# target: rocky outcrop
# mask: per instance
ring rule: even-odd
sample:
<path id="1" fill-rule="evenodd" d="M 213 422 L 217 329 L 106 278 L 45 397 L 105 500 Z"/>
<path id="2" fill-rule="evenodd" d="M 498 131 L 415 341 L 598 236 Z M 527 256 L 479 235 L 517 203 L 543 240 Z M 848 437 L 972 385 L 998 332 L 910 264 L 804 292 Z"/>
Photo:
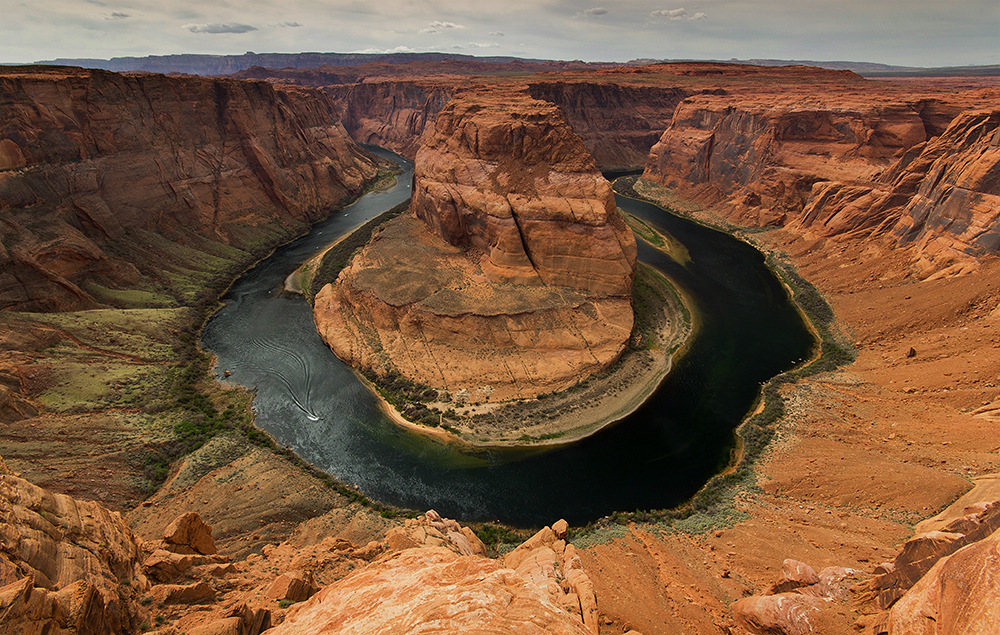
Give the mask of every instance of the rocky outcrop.
<path id="1" fill-rule="evenodd" d="M 505 95 L 473 96 L 455 100 L 436 118 L 434 129 L 424 137 L 415 164 L 412 208 L 415 215 L 450 245 L 484 251 L 481 263 L 488 276 L 501 281 L 534 286 L 557 286 L 605 295 L 630 295 L 635 263 L 635 240 L 617 212 L 609 183 L 597 172 L 596 165 L 555 107 L 515 93 Z"/>
<path id="2" fill-rule="evenodd" d="M 921 533 L 904 543 L 898 556 L 891 562 L 879 565 L 870 581 L 856 587 L 859 603 L 872 603 L 877 609 L 886 610 L 893 606 L 903 597 L 909 594 L 929 573 L 942 560 L 966 547 L 986 540 L 1000 529 L 1000 502 L 992 503 L 978 503 L 966 509 L 966 515 L 951 521 L 941 529 Z"/>
<path id="3" fill-rule="evenodd" d="M 958 107 L 915 98 L 880 101 L 866 106 L 837 104 L 824 108 L 805 109 L 798 103 L 759 103 L 746 97 L 698 95 L 680 104 L 670 125 L 651 152 L 643 177 L 652 183 L 673 188 L 715 206 L 736 223 L 750 225 L 779 225 L 811 238 L 849 237 L 886 239 L 895 246 L 912 248 L 917 273 L 924 277 L 970 270 L 976 258 L 1000 251 L 998 204 L 1000 194 L 998 134 L 1000 115 L 995 111 L 969 111 L 959 114 Z"/>
<path id="4" fill-rule="evenodd" d="M 781 567 L 782 578 L 762 594 L 750 596 L 734 602 L 731 607 L 735 621 L 744 631 L 758 635 L 807 635 L 814 632 L 830 632 L 823 627 L 823 608 L 832 600 L 847 597 L 843 581 L 858 572 L 840 567 L 826 567 L 818 573 L 806 563 L 786 558 Z"/>
<path id="5" fill-rule="evenodd" d="M 958 116 L 942 135 L 914 146 L 871 185 L 834 181 L 815 183 L 799 224 L 804 231 L 823 236 L 853 234 L 864 236 L 885 236 L 901 247 L 913 247 L 917 254 L 917 272 L 926 277 L 939 272 L 946 274 L 975 268 L 975 258 L 1000 253 L 1000 124 L 1000 111 L 981 112 L 969 111 Z"/>
<path id="6" fill-rule="evenodd" d="M 676 111 L 670 125 L 652 149 L 643 176 L 656 184 L 678 188 L 707 202 L 728 204 L 734 219 L 749 224 L 786 224 L 800 217 L 816 183 L 845 177 L 863 182 L 871 180 L 895 158 L 928 138 L 926 124 L 919 112 L 905 104 L 848 107 L 804 108 L 800 103 L 766 102 L 728 96 L 700 95 L 685 100 Z"/>
<path id="7" fill-rule="evenodd" d="M 597 601 L 593 584 L 583 568 L 582 562 L 574 545 L 567 543 L 568 526 L 565 520 L 561 520 L 543 529 L 503 557 L 504 565 L 513 569 L 522 577 L 546 593 L 552 601 L 574 615 L 595 635 L 599 632 Z"/>
<path id="8" fill-rule="evenodd" d="M 385 541 L 388 548 L 395 550 L 422 546 L 446 548 L 460 555 L 487 555 L 485 546 L 475 533 L 467 527 L 459 525 L 458 521 L 442 518 L 435 510 L 430 510 L 416 519 L 407 519 L 403 526 L 391 529 L 386 533 Z"/>
<path id="9" fill-rule="evenodd" d="M 27 633 L 62 632 L 99 633 L 132 633 L 139 627 L 137 607 L 138 595 L 150 587 L 143 571 L 141 546 L 120 515 L 92 502 L 80 501 L 64 495 L 51 493 L 11 474 L 0 460 L 0 622 L 0 631 Z"/>
<path id="10" fill-rule="evenodd" d="M 871 632 L 877 635 L 901 635 L 915 633 L 926 635 L 985 635 L 996 632 L 1000 619 L 1000 530 L 983 540 L 971 544 L 940 560 L 892 608 L 882 623 L 875 626 Z"/>
<path id="11" fill-rule="evenodd" d="M 474 93 L 451 101 L 425 136 L 416 162 L 411 216 L 401 217 L 384 228 L 340 275 L 336 283 L 323 288 L 316 296 L 314 314 L 320 333 L 341 359 L 385 377 L 398 373 L 409 380 L 461 395 L 472 401 L 512 399 L 562 389 L 610 365 L 622 352 L 632 329 L 631 291 L 636 255 L 635 239 L 617 212 L 610 187 L 554 106 L 517 93 L 485 96 Z"/>
<path id="12" fill-rule="evenodd" d="M 307 227 L 344 200 L 359 193 L 376 172 L 374 160 L 350 140 L 337 122 L 333 104 L 316 90 L 273 87 L 267 83 L 144 75 L 128 76 L 72 68 L 8 67 L 0 73 L 0 286 L 0 307 L 28 310 L 63 310 L 98 306 L 92 285 L 117 288 L 162 288 L 171 282 L 163 270 L 210 268 L 184 247 L 195 247 L 214 255 L 232 255 L 232 247 L 251 253 Z"/>
<path id="13" fill-rule="evenodd" d="M 592 632 L 514 571 L 486 558 L 461 556 L 442 548 L 416 548 L 402 551 L 326 587 L 308 601 L 291 608 L 284 622 L 268 632 L 277 635 L 299 633 L 336 633 L 340 635 L 367 633 L 394 633 L 459 632 L 586 635 Z"/>

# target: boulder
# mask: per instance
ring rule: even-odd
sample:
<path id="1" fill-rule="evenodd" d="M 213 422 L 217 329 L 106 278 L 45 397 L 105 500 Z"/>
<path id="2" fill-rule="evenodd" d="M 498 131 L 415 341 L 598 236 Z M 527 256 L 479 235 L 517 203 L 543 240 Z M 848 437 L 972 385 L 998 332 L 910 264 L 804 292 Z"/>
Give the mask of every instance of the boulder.
<path id="1" fill-rule="evenodd" d="M 306 600 L 319 590 L 315 583 L 312 572 L 305 569 L 305 571 L 289 571 L 282 574 L 275 579 L 266 593 L 267 597 L 273 600 L 289 600 L 293 602 L 300 602 Z"/>
<path id="2" fill-rule="evenodd" d="M 209 555 L 217 553 L 210 527 L 203 522 L 198 514 L 194 512 L 187 512 L 179 516 L 164 529 L 164 542 L 167 549 L 180 553 L 194 553 Z"/>
<path id="3" fill-rule="evenodd" d="M 214 587 L 203 581 L 189 584 L 163 584 L 152 587 L 149 595 L 162 604 L 192 604 L 202 602 L 214 598 L 216 594 Z"/>
<path id="4" fill-rule="evenodd" d="M 814 631 L 810 621 L 819 615 L 820 599 L 795 593 L 780 593 L 775 595 L 753 596 L 741 599 L 731 605 L 735 621 L 740 626 L 755 635 L 808 635 Z"/>

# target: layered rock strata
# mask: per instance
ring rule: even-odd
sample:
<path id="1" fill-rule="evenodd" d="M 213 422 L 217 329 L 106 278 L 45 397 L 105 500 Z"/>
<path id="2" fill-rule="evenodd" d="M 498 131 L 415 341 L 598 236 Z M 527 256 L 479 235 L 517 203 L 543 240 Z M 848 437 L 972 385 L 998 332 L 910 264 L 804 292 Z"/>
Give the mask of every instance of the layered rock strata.
<path id="1" fill-rule="evenodd" d="M 93 502 L 78 500 L 42 489 L 12 474 L 0 459 L 0 621 L 0 632 L 39 632 L 131 633 L 139 627 L 137 607 L 138 594 L 148 589 L 149 584 L 143 572 L 141 544 L 131 532 L 121 515 Z"/>
<path id="2" fill-rule="evenodd" d="M 975 266 L 974 258 L 998 253 L 998 167 L 1000 159 L 997 143 L 998 114 L 994 111 L 960 111 L 930 100 L 848 107 L 807 109 L 800 104 L 757 104 L 745 98 L 703 95 L 682 102 L 670 125 L 652 149 L 643 177 L 654 184 L 673 188 L 713 205 L 738 224 L 783 226 L 811 238 L 883 238 L 892 246 L 913 247 L 916 272 L 925 277 L 941 272 L 957 273 Z"/>
<path id="3" fill-rule="evenodd" d="M 149 288 L 166 268 L 206 266 L 183 248 L 191 246 L 221 255 L 229 246 L 253 252 L 283 236 L 302 231 L 344 200 L 359 193 L 377 171 L 373 158 L 358 147 L 336 121 L 334 106 L 322 93 L 308 89 L 276 88 L 267 83 L 151 75 L 126 76 L 102 71 L 65 68 L 9 67 L 0 76 L 0 308 L 39 310 L 93 308 L 99 304 L 88 285 Z"/>
<path id="4" fill-rule="evenodd" d="M 398 373 L 415 382 L 459 394 L 472 401 L 505 400 L 559 390 L 609 366 L 622 352 L 632 329 L 631 294 L 636 255 L 635 239 L 617 212 L 610 186 L 554 106 L 517 93 L 487 96 L 475 94 L 453 99 L 437 118 L 434 129 L 425 134 L 415 167 L 412 213 L 387 225 L 341 274 L 336 283 L 325 287 L 316 295 L 314 314 L 320 333 L 341 359 L 384 376 Z"/>

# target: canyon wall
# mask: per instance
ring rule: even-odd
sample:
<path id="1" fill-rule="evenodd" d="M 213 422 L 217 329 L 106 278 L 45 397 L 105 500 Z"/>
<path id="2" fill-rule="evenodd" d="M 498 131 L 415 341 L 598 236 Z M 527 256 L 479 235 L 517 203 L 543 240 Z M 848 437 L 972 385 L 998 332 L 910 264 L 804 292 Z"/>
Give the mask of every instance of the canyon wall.
<path id="1" fill-rule="evenodd" d="M 525 85 L 518 80 L 472 78 L 464 79 L 453 77 L 367 78 L 363 81 L 323 86 L 341 109 L 343 126 L 357 142 L 386 147 L 411 159 L 416 155 L 421 135 L 455 92 L 483 86 L 486 82 L 527 90 L 531 97 L 556 104 L 601 170 L 635 169 L 644 165 L 650 148 L 669 124 L 677 103 L 696 91 L 685 88 L 640 86 L 612 82 L 534 80 Z M 281 77 L 282 81 L 313 81 L 307 72 L 291 72 L 292 77 Z"/>
<path id="2" fill-rule="evenodd" d="M 915 273 L 922 276 L 957 273 L 975 266 L 975 258 L 998 253 L 998 195 L 997 112 L 976 110 L 962 111 L 962 105 L 912 95 L 908 100 L 875 99 L 867 107 L 853 99 L 823 108 L 805 108 L 799 103 L 768 103 L 756 98 L 701 95 L 689 98 L 678 107 L 672 121 L 650 153 L 643 178 L 710 205 L 733 223 L 754 226 L 782 226 L 811 238 L 855 237 L 885 239 L 888 246 L 912 248 Z"/>
<path id="3" fill-rule="evenodd" d="M 487 94 L 471 93 L 453 98 L 425 134 L 415 162 L 413 213 L 389 224 L 347 267 L 334 285 L 327 285 L 317 294 L 314 313 L 321 334 L 341 359 L 385 377 L 397 372 L 412 381 L 468 395 L 470 400 L 503 400 L 559 390 L 609 366 L 622 353 L 632 330 L 631 290 L 636 258 L 635 239 L 618 214 L 609 184 L 554 106 L 514 91 Z"/>
<path id="4" fill-rule="evenodd" d="M 0 253 L 0 308 L 28 310 L 67 310 L 99 306 L 90 286 L 145 289 L 170 284 L 157 273 L 170 267 L 205 268 L 196 253 L 232 256 L 234 248 L 248 252 L 235 260 L 248 261 L 251 253 L 304 230 L 339 204 L 361 192 L 378 171 L 374 159 L 355 144 L 336 121 L 334 106 L 322 93 L 309 89 L 278 88 L 262 82 L 138 75 L 131 76 L 69 68 L 11 67 L 0 73 Z"/>
<path id="5" fill-rule="evenodd" d="M 646 163 L 649 151 L 669 124 L 677 105 L 694 91 L 684 87 L 638 86 L 614 82 L 550 81 L 529 83 L 528 92 L 535 98 L 553 103 L 559 107 L 573 131 L 581 138 L 588 151 L 602 170 L 624 170 L 640 168 Z"/>
<path id="6" fill-rule="evenodd" d="M 407 158 L 413 159 L 419 146 L 419 140 L 425 129 L 450 98 L 453 86 L 411 79 L 401 80 L 369 81 L 347 85 L 332 85 L 323 88 L 340 108 L 342 124 L 353 139 L 360 143 L 376 145 L 390 149 Z"/>

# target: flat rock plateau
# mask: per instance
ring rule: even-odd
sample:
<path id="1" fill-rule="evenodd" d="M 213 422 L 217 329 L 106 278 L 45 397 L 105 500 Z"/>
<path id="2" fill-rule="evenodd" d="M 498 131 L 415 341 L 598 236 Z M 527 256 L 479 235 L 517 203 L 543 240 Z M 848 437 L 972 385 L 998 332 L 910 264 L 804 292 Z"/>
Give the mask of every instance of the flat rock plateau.
<path id="1" fill-rule="evenodd" d="M 0 69 L 0 351 L 0 403 L 3 467 L 0 471 L 0 625 L 15 632 L 305 632 L 324 622 L 367 633 L 365 623 L 400 632 L 440 631 L 640 633 L 994 633 L 999 593 L 995 577 L 1000 403 L 1000 262 L 997 258 L 999 88 L 992 77 L 869 81 L 851 73 L 807 68 L 687 64 L 548 69 L 417 64 L 256 72 L 264 82 L 26 67 Z M 450 103 L 485 89 L 503 97 L 517 91 L 554 105 L 599 169 L 644 169 L 634 190 L 682 213 L 739 234 L 814 285 L 833 311 L 829 334 L 854 358 L 778 387 L 772 438 L 763 452 L 734 467 L 732 487 L 678 515 L 622 514 L 583 531 L 560 523 L 519 536 L 488 526 L 475 533 L 430 511 L 407 521 L 339 486 L 252 430 L 248 396 L 212 383 L 194 344 L 206 309 L 237 271 L 377 179 L 378 165 L 354 142 L 377 143 L 416 158 Z M 527 272 L 503 250 L 474 245 L 482 276 Z M 441 216 L 435 258 L 464 248 L 449 241 L 460 226 Z"/>

